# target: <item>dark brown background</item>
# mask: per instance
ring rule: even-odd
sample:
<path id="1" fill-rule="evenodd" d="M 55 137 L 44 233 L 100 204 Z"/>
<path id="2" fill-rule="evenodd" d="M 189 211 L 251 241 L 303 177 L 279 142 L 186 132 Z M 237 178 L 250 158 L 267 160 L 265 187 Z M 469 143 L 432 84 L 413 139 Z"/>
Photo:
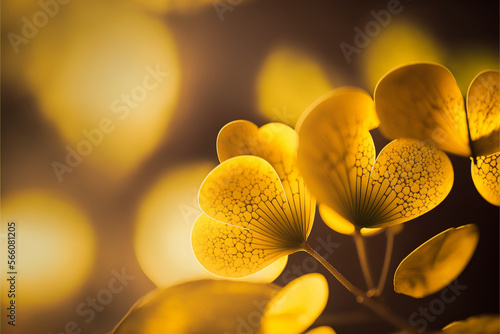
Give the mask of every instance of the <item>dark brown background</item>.
<path id="1" fill-rule="evenodd" d="M 169 25 L 178 45 L 183 73 L 180 100 L 167 138 L 136 172 L 123 182 L 112 187 L 102 187 L 102 181 L 107 177 L 84 165 L 68 181 L 60 184 L 55 179 L 50 164 L 65 146 L 52 127 L 38 112 L 33 97 L 25 91 L 2 80 L 2 197 L 15 190 L 38 186 L 57 189 L 80 202 L 94 222 L 98 237 L 98 258 L 90 280 L 66 309 L 41 309 L 33 320 L 35 334 L 60 331 L 66 321 L 76 317 L 74 306 L 107 284 L 110 268 L 128 267 L 136 277 L 133 288 L 118 296 L 112 307 L 106 308 L 92 324 L 83 327 L 85 333 L 102 333 L 110 330 L 138 298 L 155 287 L 141 271 L 135 259 L 132 244 L 132 229 L 138 201 L 161 173 L 174 166 L 197 159 L 216 160 L 215 141 L 219 129 L 227 122 L 237 119 L 247 119 L 261 125 L 268 121 L 257 113 L 254 86 L 258 68 L 273 45 L 284 41 L 300 46 L 314 54 L 325 64 L 341 68 L 344 74 L 344 85 L 357 85 L 370 91 L 362 78 L 360 57 L 354 57 L 352 64 L 346 64 L 338 45 L 343 41 L 353 41 L 353 26 L 362 26 L 371 19 L 370 10 L 386 9 L 387 1 L 261 0 L 238 6 L 221 23 L 212 5 L 190 15 L 167 14 L 164 19 Z M 394 272 L 398 262 L 424 241 L 447 228 L 476 222 L 481 232 L 480 242 L 473 259 L 457 281 L 468 287 L 429 327 L 437 330 L 452 321 L 483 313 L 499 313 L 499 210 L 482 199 L 475 189 L 471 179 L 469 159 L 451 156 L 455 172 L 455 183 L 451 193 L 441 205 L 431 212 L 407 224 L 395 243 L 395 253 L 390 272 Z M 483 45 L 498 52 L 498 1 L 425 1 L 402 2 L 406 8 L 401 15 L 422 25 L 453 54 L 454 49 L 468 45 Z M 390 327 L 356 304 L 354 298 L 332 278 L 330 284 L 330 300 L 324 313 L 316 323 L 331 325 L 341 334 L 356 333 L 382 333 L 391 331 Z M 356 284 L 364 286 L 352 239 L 332 232 L 317 218 L 310 240 L 314 247 L 316 236 L 328 234 L 341 245 L 329 259 Z M 387 301 L 404 319 L 421 307 L 427 307 L 435 295 L 420 300 L 393 293 L 390 278 L 384 294 Z M 367 241 L 373 268 L 381 268 L 385 237 L 378 236 Z M 302 263 L 305 254 L 291 255 L 289 266 Z M 377 151 L 388 142 L 374 130 Z M 327 272 L 318 269 L 328 278 Z M 1 42 L 6 43 L 5 33 Z"/>

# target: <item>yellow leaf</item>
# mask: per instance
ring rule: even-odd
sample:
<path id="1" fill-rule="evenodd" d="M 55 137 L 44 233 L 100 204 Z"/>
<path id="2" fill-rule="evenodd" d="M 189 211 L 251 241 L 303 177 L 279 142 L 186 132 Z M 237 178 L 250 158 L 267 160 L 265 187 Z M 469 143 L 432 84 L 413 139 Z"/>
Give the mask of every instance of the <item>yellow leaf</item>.
<path id="1" fill-rule="evenodd" d="M 461 273 L 468 263 L 474 252 L 478 242 L 479 234 L 476 225 L 470 224 L 455 228 L 451 228 L 440 233 L 427 241 L 412 252 L 402 261 L 396 270 L 394 277 L 394 288 L 396 292 L 411 296 L 415 298 L 423 298 L 436 292 L 448 285 Z"/>
<path id="2" fill-rule="evenodd" d="M 347 235 L 354 235 L 355 231 L 355 226 L 336 212 L 324 204 L 319 204 L 319 212 L 323 221 L 333 230 L 339 233 Z M 361 228 L 360 232 L 362 236 L 373 236 L 378 234 L 384 230 L 381 228 Z"/>
<path id="3" fill-rule="evenodd" d="M 207 334 L 233 333 L 258 331 L 265 306 L 281 288 L 267 284 L 242 282 L 209 280 L 200 280 L 186 283 L 172 287 L 155 291 L 138 301 L 112 333 L 117 334 L 198 334 L 202 333 Z"/>
<path id="4" fill-rule="evenodd" d="M 476 188 L 483 198 L 493 205 L 500 206 L 500 153 L 496 153 L 488 156 L 481 156 L 476 159 L 477 163 L 475 164 L 472 158 L 471 167 L 471 172 L 473 181 Z"/>
<path id="5" fill-rule="evenodd" d="M 444 199 L 451 189 L 453 181 L 453 170 L 450 162 L 446 155 L 432 146 L 413 139 L 395 140 L 384 148 L 375 162 L 375 148 L 369 130 L 374 123 L 373 112 L 373 100 L 362 90 L 351 88 L 343 88 L 334 91 L 313 104 L 298 123 L 299 142 L 298 153 L 298 163 L 307 184 L 319 202 L 327 206 L 344 219 L 359 227 L 383 227 L 402 223 L 419 216 L 432 209 Z"/>
<path id="6" fill-rule="evenodd" d="M 328 285 L 326 280 L 321 274 L 314 273 L 305 275 L 293 281 L 276 294 L 271 301 L 267 304 L 262 322 L 262 334 L 297 334 L 301 333 L 309 327 L 322 312 L 325 307 L 328 300 Z"/>
<path id="7" fill-rule="evenodd" d="M 295 221 L 309 229 L 314 219 L 316 202 L 311 196 L 297 167 L 296 154 L 298 143 L 298 136 L 295 130 L 284 124 L 278 123 L 270 123 L 259 128 L 251 122 L 241 120 L 228 123 L 222 128 L 217 139 L 217 151 L 221 162 L 240 155 L 254 155 L 263 158 L 272 165 L 281 180 L 287 201 L 283 209 L 289 221 Z"/>
<path id="8" fill-rule="evenodd" d="M 487 155 L 495 153 L 500 151 L 500 117 L 499 94 L 500 85 L 499 84 L 499 70 L 488 70 L 480 73 L 473 80 L 469 88 L 467 96 L 467 109 L 469 126 L 473 149 L 476 156 Z"/>
<path id="9" fill-rule="evenodd" d="M 390 143 L 381 151 L 373 167 L 370 179 L 371 183 L 367 202 L 371 203 L 369 207 L 364 209 L 362 219 L 357 223 L 362 226 L 389 226 L 411 220 L 431 210 L 444 200 L 452 188 L 454 176 L 452 165 L 445 153 L 430 145 L 414 139 L 396 139 Z"/>
<path id="10" fill-rule="evenodd" d="M 282 185 L 276 172 L 268 162 L 261 158 L 253 156 L 240 156 L 224 161 L 207 176 L 200 189 L 199 198 L 200 206 L 205 215 L 200 216 L 193 228 L 192 241 L 194 252 L 201 264 L 208 270 L 215 274 L 227 277 L 241 277 L 252 274 L 284 256 L 301 249 L 312 227 L 312 220 L 306 221 L 296 218 L 291 211 Z"/>
<path id="11" fill-rule="evenodd" d="M 399 67 L 394 69 L 381 78 L 375 90 L 374 96 L 377 113 L 381 123 L 379 127 L 385 136 L 392 139 L 399 138 L 416 138 L 422 140 L 431 140 L 441 149 L 451 153 L 463 156 L 470 156 L 470 152 L 466 119 L 463 97 L 452 74 L 444 67 L 438 64 L 430 63 L 417 63 Z"/>
<path id="12" fill-rule="evenodd" d="M 229 277 L 233 278 L 249 276 L 265 268 L 291 252 L 284 249 L 274 248 L 270 245 L 274 241 L 264 234 L 253 230 L 236 226 L 221 223 L 216 221 L 204 214 L 201 214 L 195 223 L 192 233 L 192 245 L 195 256 L 203 267 L 212 273 L 224 277 Z"/>
<path id="13" fill-rule="evenodd" d="M 369 95 L 361 89 L 353 88 L 338 88 L 322 97 L 311 105 L 298 122 L 297 129 L 299 135 L 298 164 L 301 172 L 308 186 L 318 201 L 327 205 L 352 223 L 356 223 L 355 218 L 357 207 L 362 206 L 369 180 L 369 174 L 375 158 L 375 148 L 368 130 L 378 123 L 374 111 L 373 101 Z"/>
<path id="14" fill-rule="evenodd" d="M 323 327 L 318 327 L 312 330 L 307 332 L 306 334 L 336 334 L 336 333 L 331 327 L 325 326 L 321 326 Z"/>
<path id="15" fill-rule="evenodd" d="M 498 334 L 500 331 L 500 317 L 497 315 L 480 315 L 478 316 L 473 316 L 463 321 L 459 321 L 451 323 L 443 328 L 442 332 L 449 334 L 468 334 L 472 333 L 489 334 Z"/>

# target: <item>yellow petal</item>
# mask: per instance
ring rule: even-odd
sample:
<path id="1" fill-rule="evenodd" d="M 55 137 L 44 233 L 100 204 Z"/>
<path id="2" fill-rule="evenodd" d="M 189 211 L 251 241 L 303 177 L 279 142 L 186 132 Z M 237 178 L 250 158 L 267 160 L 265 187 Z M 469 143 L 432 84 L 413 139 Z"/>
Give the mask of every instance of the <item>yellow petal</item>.
<path id="1" fill-rule="evenodd" d="M 470 132 L 474 154 L 478 156 L 492 154 L 500 151 L 500 116 L 499 93 L 500 86 L 499 83 L 499 70 L 488 70 L 480 73 L 473 80 L 469 88 L 467 96 L 467 109 Z"/>
<path id="2" fill-rule="evenodd" d="M 207 269 L 217 274 L 232 277 L 239 277 L 248 275 L 261 269 L 280 257 L 300 249 L 307 238 L 311 227 L 303 225 L 292 217 L 284 207 L 286 203 L 286 197 L 278 176 L 270 164 L 261 158 L 253 156 L 239 156 L 225 161 L 213 170 L 207 177 L 200 188 L 199 203 L 202 210 L 211 220 L 200 218 L 194 228 L 192 241 L 197 257 L 211 257 L 200 261 Z M 208 237 L 215 242 L 223 237 L 217 232 L 228 229 L 235 226 L 245 234 L 245 249 L 249 244 L 257 253 L 252 255 L 259 256 L 260 260 L 254 259 L 259 265 L 236 266 L 233 262 L 226 261 L 222 264 L 218 262 L 217 254 L 212 258 L 211 254 L 203 254 L 212 249 L 221 249 L 221 245 L 215 243 L 209 244 L 205 243 Z M 237 261 L 237 251 L 231 261 Z M 228 238 L 226 246 L 231 246 Z M 227 227 L 223 224 L 232 225 Z M 236 251 L 233 247 L 231 252 Z M 264 249 L 267 253 L 263 254 Z"/>
<path id="3" fill-rule="evenodd" d="M 323 327 L 318 327 L 312 330 L 307 332 L 306 334 L 336 334 L 336 333 L 331 327 L 325 326 L 321 326 Z"/>
<path id="4" fill-rule="evenodd" d="M 451 228 L 440 233 L 427 241 L 412 252 L 402 261 L 396 270 L 394 277 L 394 288 L 396 292 L 411 296 L 415 298 L 422 298 L 432 294 L 442 289 L 448 285 L 461 273 L 468 263 L 474 252 L 478 242 L 479 234 L 477 228 L 473 223 L 456 228 Z"/>
<path id="5" fill-rule="evenodd" d="M 497 315 L 480 315 L 478 316 L 473 316 L 463 321 L 458 321 L 451 323 L 443 328 L 442 332 L 449 334 L 467 334 L 471 333 L 492 334 L 498 334 L 500 331 L 500 317 Z"/>
<path id="6" fill-rule="evenodd" d="M 334 90 L 316 101 L 303 115 L 296 126 L 299 134 L 298 163 L 301 172 L 308 186 L 318 201 L 327 205 L 349 221 L 355 223 L 357 208 L 364 205 L 365 194 L 369 179 L 369 172 L 374 162 L 375 152 L 373 141 L 368 131 L 377 121 L 374 115 L 373 101 L 367 93 L 357 88 L 342 88 Z"/>
<path id="7" fill-rule="evenodd" d="M 476 188 L 483 198 L 493 205 L 500 206 L 500 153 L 484 156 L 477 157 L 477 165 L 472 160 L 471 165 L 471 170 L 472 178 Z"/>
<path id="8" fill-rule="evenodd" d="M 274 263 L 291 252 L 280 248 L 273 248 L 270 244 L 274 241 L 267 236 L 252 230 L 236 226 L 221 223 L 212 219 L 204 214 L 201 214 L 198 218 L 193 227 L 192 236 L 192 241 L 193 251 L 197 259 L 203 267 L 212 273 L 220 276 L 234 278 L 245 277 L 256 273 Z"/>
<path id="9" fill-rule="evenodd" d="M 190 282 L 165 289 L 156 290 L 138 301 L 112 333 L 117 334 L 169 334 L 173 333 L 180 334 L 212 333 L 216 334 L 223 333 L 256 332 L 259 327 L 264 308 L 274 295 L 278 292 L 280 288 L 267 284 L 242 282 L 202 280 Z"/>
<path id="10" fill-rule="evenodd" d="M 378 83 L 374 94 L 375 104 L 380 123 L 380 129 L 385 136 L 392 139 L 399 138 L 416 138 L 421 140 L 432 141 L 441 149 L 451 153 L 463 156 L 470 156 L 470 152 L 466 120 L 463 97 L 452 74 L 443 66 L 432 63 L 417 63 L 395 68 L 384 76 Z"/>
<path id="11" fill-rule="evenodd" d="M 388 144 L 381 152 L 374 165 L 371 177 L 371 185 L 367 201 L 371 205 L 363 210 L 362 217 L 357 223 L 362 226 L 389 226 L 405 222 L 415 218 L 431 210 L 444 200 L 452 188 L 454 177 L 453 169 L 450 161 L 446 154 L 435 147 L 414 139 L 397 139 Z"/>
<path id="12" fill-rule="evenodd" d="M 293 129 L 283 123 L 269 123 L 260 128 L 248 121 L 240 120 L 229 123 L 221 129 L 217 141 L 217 147 L 219 158 L 221 162 L 240 155 L 254 155 L 263 158 L 272 165 L 281 180 L 287 201 L 283 208 L 284 213 L 289 221 L 294 221 L 309 233 L 313 223 L 316 203 L 307 189 L 297 167 L 296 160 L 296 153 L 298 142 L 298 135 Z"/>
<path id="13" fill-rule="evenodd" d="M 327 206 L 323 204 L 319 204 L 319 212 L 325 224 L 335 231 L 342 234 L 349 235 L 354 235 L 355 231 L 355 226 L 340 215 L 332 209 Z M 378 234 L 384 230 L 381 228 L 361 228 L 360 233 L 364 236 L 372 236 Z M 396 226 L 401 226 L 400 224 Z"/>
<path id="14" fill-rule="evenodd" d="M 301 333 L 311 325 L 322 312 L 325 307 L 328 300 L 328 285 L 326 280 L 321 274 L 313 273 L 302 276 L 288 284 L 280 292 L 279 291 L 267 305 L 262 320 L 262 325 L 261 329 L 263 334 L 297 334 Z"/>

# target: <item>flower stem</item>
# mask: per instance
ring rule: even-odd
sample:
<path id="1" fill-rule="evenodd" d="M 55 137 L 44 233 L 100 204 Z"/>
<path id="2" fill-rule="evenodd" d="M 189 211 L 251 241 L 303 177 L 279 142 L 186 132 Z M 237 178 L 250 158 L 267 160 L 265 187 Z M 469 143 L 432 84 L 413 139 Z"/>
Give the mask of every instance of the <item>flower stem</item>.
<path id="1" fill-rule="evenodd" d="M 365 281 L 366 282 L 369 295 L 373 295 L 375 288 L 372 277 L 368 262 L 365 243 L 363 238 L 360 232 L 360 229 L 356 228 L 355 230 L 354 239 L 361 267 Z"/>
<path id="2" fill-rule="evenodd" d="M 327 261 L 306 243 L 302 249 L 312 256 L 326 268 L 346 289 L 356 296 L 357 302 L 371 309 L 375 313 L 397 328 L 398 328 L 404 331 L 408 334 L 419 334 L 417 330 L 411 326 L 410 326 L 408 322 L 400 318 L 396 315 L 385 305 L 369 297 L 360 289 L 355 286 L 349 281 L 336 269 Z"/>
<path id="3" fill-rule="evenodd" d="M 382 294 L 387 278 L 390 264 L 392 256 L 394 243 L 394 232 L 390 227 L 385 230 L 387 240 L 386 243 L 386 247 L 384 260 L 382 269 L 377 288 L 375 292 L 374 296 L 379 296 Z"/>

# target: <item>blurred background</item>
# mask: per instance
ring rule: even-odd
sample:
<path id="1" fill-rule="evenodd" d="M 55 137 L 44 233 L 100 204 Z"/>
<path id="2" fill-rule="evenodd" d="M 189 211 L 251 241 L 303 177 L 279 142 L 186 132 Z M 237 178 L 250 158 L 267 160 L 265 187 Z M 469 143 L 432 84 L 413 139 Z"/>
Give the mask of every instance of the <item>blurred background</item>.
<path id="1" fill-rule="evenodd" d="M 360 86 L 371 94 L 379 78 L 392 67 L 411 61 L 436 61 L 450 68 L 464 94 L 473 77 L 483 69 L 498 68 L 499 1 L 402 1 L 208 0 L 6 0 L 2 2 L 1 184 L 2 210 L 2 249 L 6 244 L 7 220 L 18 222 L 18 322 L 15 328 L 5 325 L 6 285 L 2 277 L 2 333 L 64 333 L 79 327 L 83 333 L 109 333 L 137 299 L 157 286 L 168 286 L 188 279 L 210 277 L 198 266 L 189 248 L 189 231 L 199 211 L 196 204 L 197 187 L 217 162 L 215 143 L 219 129 L 231 120 L 246 119 L 261 125 L 274 120 L 294 125 L 301 112 L 315 99 L 333 88 L 346 85 Z M 437 297 L 415 299 L 393 293 L 391 276 L 400 261 L 417 246 L 444 229 L 471 223 L 478 224 L 481 236 L 475 255 L 457 282 L 467 288 L 427 325 L 436 330 L 451 322 L 479 314 L 499 312 L 499 210 L 480 197 L 471 181 L 469 159 L 451 156 L 455 172 L 455 184 L 449 197 L 433 211 L 409 223 L 397 237 L 389 276 L 384 295 L 387 303 L 406 319 Z M 355 303 L 354 297 L 302 254 L 294 254 L 275 283 L 281 286 L 300 274 L 318 270 L 329 279 L 330 301 L 315 325 L 330 325 L 339 333 L 388 333 L 392 328 Z M 335 242 L 329 250 L 322 246 L 330 261 L 356 285 L 364 285 L 352 238 L 329 230 L 317 216 L 310 240 L 313 247 Z M 380 235 L 368 239 L 369 255 L 376 278 L 383 261 L 385 237 Z M 389 141 L 373 130 L 378 151 Z"/>

